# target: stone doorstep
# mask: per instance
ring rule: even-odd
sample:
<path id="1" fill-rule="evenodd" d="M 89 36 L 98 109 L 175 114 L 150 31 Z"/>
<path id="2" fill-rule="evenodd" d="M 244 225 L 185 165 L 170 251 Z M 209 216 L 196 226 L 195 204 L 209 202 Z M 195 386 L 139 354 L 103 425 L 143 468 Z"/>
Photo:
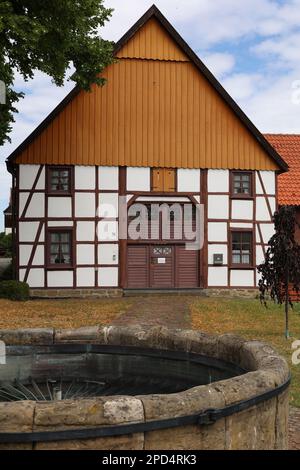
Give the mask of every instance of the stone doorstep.
<path id="1" fill-rule="evenodd" d="M 81 299 L 104 298 L 119 298 L 123 297 L 123 292 L 121 289 L 112 289 L 30 289 L 30 297 L 33 299 Z"/>
<path id="2" fill-rule="evenodd" d="M 104 289 L 98 288 L 100 289 L 30 289 L 30 295 L 32 299 L 93 299 L 130 297 L 137 297 L 169 295 L 174 296 L 189 296 L 229 298 L 240 298 L 255 299 L 259 296 L 257 289 L 242 289 L 238 288 L 232 289 L 216 289 L 212 288 L 204 289 L 140 289 L 122 289 L 118 288 Z"/>

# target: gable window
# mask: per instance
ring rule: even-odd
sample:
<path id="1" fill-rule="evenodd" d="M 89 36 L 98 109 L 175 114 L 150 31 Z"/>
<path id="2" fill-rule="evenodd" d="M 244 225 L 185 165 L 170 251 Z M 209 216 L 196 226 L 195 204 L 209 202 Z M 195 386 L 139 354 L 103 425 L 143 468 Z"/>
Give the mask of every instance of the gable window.
<path id="1" fill-rule="evenodd" d="M 152 175 L 151 180 L 152 182 L 151 187 L 152 191 L 157 192 L 176 192 L 176 170 L 171 168 L 152 168 Z"/>
<path id="2" fill-rule="evenodd" d="M 49 251 L 49 255 L 48 264 L 52 267 L 71 267 L 73 263 L 72 250 L 72 230 L 63 229 L 59 230 L 55 229 L 50 231 L 49 230 L 48 239 Z"/>
<path id="3" fill-rule="evenodd" d="M 253 233 L 248 231 L 233 231 L 231 234 L 231 264 L 235 266 L 251 266 L 253 263 Z"/>
<path id="4" fill-rule="evenodd" d="M 235 171 L 231 173 L 231 196 L 236 198 L 243 197 L 252 197 L 253 195 L 253 173 L 251 172 L 243 172 L 245 171 L 237 172 Z"/>
<path id="5" fill-rule="evenodd" d="M 65 194 L 70 194 L 72 186 L 72 174 L 71 167 L 48 167 L 48 193 Z"/>

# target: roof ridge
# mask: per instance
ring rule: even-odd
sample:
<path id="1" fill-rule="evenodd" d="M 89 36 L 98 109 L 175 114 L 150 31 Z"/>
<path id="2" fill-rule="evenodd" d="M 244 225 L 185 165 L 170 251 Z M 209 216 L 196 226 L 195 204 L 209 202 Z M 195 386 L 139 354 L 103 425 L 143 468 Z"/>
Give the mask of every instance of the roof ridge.
<path id="1" fill-rule="evenodd" d="M 170 35 L 177 44 L 191 60 L 198 70 L 205 78 L 247 129 L 259 145 L 263 148 L 267 155 L 276 162 L 281 171 L 288 171 L 288 166 L 281 156 L 262 133 L 258 129 L 236 102 L 229 94 L 217 79 L 210 71 L 196 54 L 157 7 L 156 5 L 152 5 L 146 12 L 125 34 L 115 45 L 114 53 L 116 54 L 129 40 L 150 18 L 155 17 Z M 81 90 L 76 85 L 73 89 L 55 109 L 49 115 L 11 154 L 6 160 L 8 171 L 12 172 L 14 160 L 43 130 L 59 113 Z"/>

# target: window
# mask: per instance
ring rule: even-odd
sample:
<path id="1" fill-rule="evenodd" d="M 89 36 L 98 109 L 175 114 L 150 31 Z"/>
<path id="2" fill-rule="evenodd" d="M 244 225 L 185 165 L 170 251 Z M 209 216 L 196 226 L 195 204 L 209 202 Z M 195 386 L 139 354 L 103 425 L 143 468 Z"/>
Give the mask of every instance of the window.
<path id="1" fill-rule="evenodd" d="M 72 172 L 70 167 L 49 167 L 48 170 L 48 192 L 53 193 L 57 193 L 68 194 L 71 192 L 72 184 Z"/>
<path id="2" fill-rule="evenodd" d="M 232 172 L 231 183 L 231 195 L 234 197 L 252 197 L 253 195 L 253 174 L 250 172 Z"/>
<path id="3" fill-rule="evenodd" d="M 231 233 L 232 255 L 232 265 L 245 266 L 252 266 L 252 240 L 253 236 L 252 232 L 244 232 L 234 231 Z"/>
<path id="4" fill-rule="evenodd" d="M 57 267 L 60 266 L 72 266 L 73 261 L 72 256 L 72 230 L 54 230 L 49 232 L 49 265 Z"/>
<path id="5" fill-rule="evenodd" d="M 168 168 L 153 168 L 152 171 L 152 191 L 159 192 L 172 192 L 176 191 L 176 170 Z"/>

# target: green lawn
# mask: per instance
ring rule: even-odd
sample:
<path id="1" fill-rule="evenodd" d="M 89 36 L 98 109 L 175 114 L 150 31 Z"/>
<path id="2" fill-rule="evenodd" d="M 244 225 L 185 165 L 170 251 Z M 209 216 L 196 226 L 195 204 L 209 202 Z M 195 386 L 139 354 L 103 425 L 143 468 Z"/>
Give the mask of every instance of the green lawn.
<path id="1" fill-rule="evenodd" d="M 292 366 L 292 351 L 291 344 L 296 340 L 300 340 L 300 304 L 296 304 L 290 314 L 290 328 L 291 338 L 287 341 L 284 336 L 285 320 L 283 307 L 277 306 L 270 302 L 267 309 L 257 300 L 223 299 L 201 298 L 201 300 L 193 301 L 191 307 L 192 323 L 194 328 L 210 333 L 217 334 L 232 333 L 240 335 L 248 339 L 260 339 L 274 346 L 287 360 L 291 368 L 292 372 L 291 405 L 300 407 L 300 366 Z"/>

